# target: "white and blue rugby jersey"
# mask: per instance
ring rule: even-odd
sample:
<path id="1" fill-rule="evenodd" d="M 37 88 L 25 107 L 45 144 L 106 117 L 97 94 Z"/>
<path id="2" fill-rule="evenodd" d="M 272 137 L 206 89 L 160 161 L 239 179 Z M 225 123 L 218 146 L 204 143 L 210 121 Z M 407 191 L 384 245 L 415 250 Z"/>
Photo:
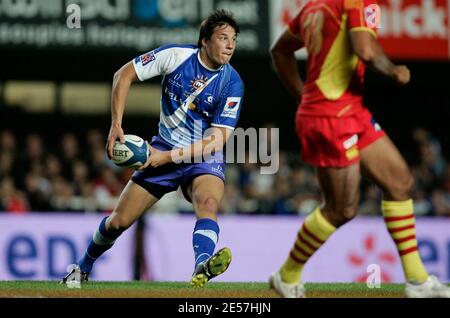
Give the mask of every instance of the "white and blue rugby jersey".
<path id="1" fill-rule="evenodd" d="M 201 62 L 199 55 L 199 48 L 194 45 L 168 45 L 153 50 L 134 59 L 133 64 L 139 80 L 143 81 L 162 74 L 162 92 L 160 104 L 160 112 L 159 135 L 163 140 L 176 147 L 185 147 L 203 138 L 203 132 L 212 126 L 223 127 L 234 129 L 239 117 L 244 91 L 244 85 L 237 71 L 229 64 L 223 65 L 217 70 L 209 68 Z"/>

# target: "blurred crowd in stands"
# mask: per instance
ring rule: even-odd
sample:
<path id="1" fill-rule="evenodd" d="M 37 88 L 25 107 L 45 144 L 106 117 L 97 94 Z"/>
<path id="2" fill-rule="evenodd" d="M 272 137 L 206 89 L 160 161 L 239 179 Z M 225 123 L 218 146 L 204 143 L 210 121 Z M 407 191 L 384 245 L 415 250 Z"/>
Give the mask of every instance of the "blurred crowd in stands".
<path id="1" fill-rule="evenodd" d="M 121 191 L 132 174 L 132 170 L 116 167 L 107 157 L 104 149 L 106 136 L 99 130 L 89 130 L 82 137 L 70 132 L 55 135 L 60 145 L 50 146 L 41 134 L 29 133 L 19 140 L 12 130 L 5 129 L 0 131 L 0 213 L 26 213 L 30 211 L 67 211 L 89 213 L 99 213 L 112 211 Z M 223 214 L 274 214 L 283 215 L 308 214 L 320 201 L 320 191 L 312 168 L 302 163 L 298 154 L 281 151 L 279 158 L 279 172 L 273 175 L 261 173 L 257 163 L 229 164 L 226 171 L 225 195 L 221 208 Z M 421 216 L 450 216 L 450 165 L 444 158 L 440 142 L 424 129 L 416 129 L 412 136 L 419 154 L 418 163 L 411 166 L 411 170 L 415 178 L 415 186 L 412 193 L 416 215 Z M 381 191 L 368 180 L 363 180 L 361 198 L 360 215 L 381 215 L 380 207 Z M 150 210 L 159 213 L 193 213 L 191 205 L 183 197 L 180 190 L 167 195 Z"/>

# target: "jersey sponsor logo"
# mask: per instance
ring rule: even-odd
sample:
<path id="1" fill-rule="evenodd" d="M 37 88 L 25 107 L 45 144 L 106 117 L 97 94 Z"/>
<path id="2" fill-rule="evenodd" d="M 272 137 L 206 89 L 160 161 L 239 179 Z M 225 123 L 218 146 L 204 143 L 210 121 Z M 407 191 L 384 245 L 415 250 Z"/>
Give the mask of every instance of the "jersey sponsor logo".
<path id="1" fill-rule="evenodd" d="M 141 56 L 141 60 L 142 66 L 144 66 L 148 64 L 148 63 L 156 59 L 154 51 L 152 51 L 150 52 L 145 54 Z"/>
<path id="2" fill-rule="evenodd" d="M 178 73 L 173 76 L 171 75 L 168 79 L 169 84 L 170 84 L 176 87 L 181 88 L 184 86 L 179 81 L 180 79 L 182 74 L 180 73 Z"/>
<path id="3" fill-rule="evenodd" d="M 359 150 L 357 146 L 356 145 L 350 148 L 351 149 L 346 150 L 345 154 L 348 161 L 351 161 L 355 159 L 359 156 Z"/>
<path id="4" fill-rule="evenodd" d="M 224 176 L 224 172 L 222 166 L 220 165 L 215 166 L 217 167 L 213 167 L 212 165 L 211 169 L 213 172 L 222 176 Z"/>
<path id="5" fill-rule="evenodd" d="M 171 83 L 171 85 L 176 87 L 181 88 L 183 87 L 180 83 L 173 79 L 169 78 L 168 81 L 170 85 Z"/>
<path id="6" fill-rule="evenodd" d="M 369 28 L 379 28 L 380 24 L 381 16 L 381 11 L 380 7 L 376 4 L 372 4 L 364 8 L 364 14 L 366 23 Z"/>
<path id="7" fill-rule="evenodd" d="M 206 103 L 210 105 L 212 105 L 212 104 L 214 100 L 214 98 L 212 94 L 207 93 L 206 96 L 207 96 L 205 100 L 205 104 Z"/>
<path id="8" fill-rule="evenodd" d="M 353 136 L 343 142 L 343 145 L 345 149 L 349 149 L 353 146 L 357 144 L 358 140 L 358 135 L 354 134 Z"/>
<path id="9" fill-rule="evenodd" d="M 236 119 L 241 99 L 241 97 L 228 97 L 226 101 L 225 106 L 221 114 L 221 117 L 227 117 Z"/>
<path id="10" fill-rule="evenodd" d="M 170 99 L 176 102 L 181 102 L 180 99 L 177 94 L 173 92 L 167 87 L 165 87 L 164 93 L 168 95 Z"/>
<path id="11" fill-rule="evenodd" d="M 208 80 L 208 77 L 203 75 L 197 75 L 190 83 L 191 87 L 191 91 L 195 91 L 198 89 L 202 89 L 205 85 Z"/>

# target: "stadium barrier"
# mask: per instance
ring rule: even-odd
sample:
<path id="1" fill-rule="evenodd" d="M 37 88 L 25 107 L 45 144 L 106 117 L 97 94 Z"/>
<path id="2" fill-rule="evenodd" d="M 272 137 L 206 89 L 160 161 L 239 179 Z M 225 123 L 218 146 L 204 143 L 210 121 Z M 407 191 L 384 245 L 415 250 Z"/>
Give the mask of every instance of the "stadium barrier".
<path id="1" fill-rule="evenodd" d="M 88 215 L 69 213 L 31 213 L 19 216 L 4 214 L 0 215 L 0 280 L 59 280 L 65 275 L 68 264 L 76 262 L 83 254 L 86 247 L 93 234 L 104 215 Z M 132 276 L 133 235 L 134 226 L 117 241 L 114 247 L 97 262 L 96 267 L 92 273 L 91 280 L 130 280 Z"/>
<path id="2" fill-rule="evenodd" d="M 0 235 L 0 280 L 55 280 L 61 278 L 67 265 L 77 260 L 83 253 L 89 240 L 103 216 L 97 215 L 40 213 L 17 216 L 4 214 L 0 215 L 1 230 Z M 366 277 L 373 272 L 373 264 L 377 265 L 382 282 L 403 282 L 403 276 L 396 250 L 380 217 L 358 217 L 334 234 L 311 259 L 304 271 L 304 281 L 325 282 L 337 282 L 366 281 Z M 229 246 L 233 253 L 233 260 L 229 270 L 215 281 L 266 281 L 269 274 L 283 262 L 302 222 L 302 218 L 294 216 L 234 216 L 220 216 L 221 230 L 218 247 Z M 146 220 L 145 249 L 148 273 L 151 279 L 161 281 L 186 281 L 190 278 L 193 268 L 192 235 L 195 218 L 191 215 L 148 215 Z M 444 281 L 450 282 L 450 218 L 417 218 L 417 233 L 421 255 L 428 269 Z M 98 261 L 92 276 L 92 280 L 132 280 L 134 245 L 134 226 L 120 237 L 113 248 Z"/>

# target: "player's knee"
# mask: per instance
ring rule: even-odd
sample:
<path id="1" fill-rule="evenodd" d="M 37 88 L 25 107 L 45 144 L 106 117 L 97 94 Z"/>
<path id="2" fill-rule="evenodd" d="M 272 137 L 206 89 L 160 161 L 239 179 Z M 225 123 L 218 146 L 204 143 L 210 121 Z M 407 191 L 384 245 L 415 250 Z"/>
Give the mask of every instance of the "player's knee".
<path id="1" fill-rule="evenodd" d="M 194 196 L 194 200 L 195 200 L 197 205 L 201 211 L 213 213 L 217 212 L 219 207 L 219 203 L 218 201 L 212 194 L 208 193 L 204 193 L 202 194 L 198 194 Z"/>
<path id="2" fill-rule="evenodd" d="M 357 214 L 357 207 L 353 206 L 349 206 L 342 208 L 337 208 L 325 209 L 321 212 L 329 222 L 336 227 L 339 227 L 343 225 L 353 219 Z"/>
<path id="3" fill-rule="evenodd" d="M 356 217 L 358 211 L 357 207 L 351 206 L 344 208 L 342 212 L 343 217 L 348 221 L 349 221 Z"/>
<path id="4" fill-rule="evenodd" d="M 211 196 L 208 196 L 202 203 L 202 205 L 204 210 L 212 213 L 216 213 L 217 212 L 219 207 L 219 203 L 217 199 Z"/>
<path id="5" fill-rule="evenodd" d="M 114 215 L 116 216 L 112 217 L 109 223 L 108 231 L 119 233 L 120 233 L 124 231 L 131 226 L 131 225 L 130 221 L 126 218 L 122 217 L 119 215 Z"/>
<path id="6" fill-rule="evenodd" d="M 342 225 L 352 220 L 357 214 L 357 207 L 353 206 L 349 206 L 342 208 L 337 211 L 338 219 L 338 226 Z"/>

